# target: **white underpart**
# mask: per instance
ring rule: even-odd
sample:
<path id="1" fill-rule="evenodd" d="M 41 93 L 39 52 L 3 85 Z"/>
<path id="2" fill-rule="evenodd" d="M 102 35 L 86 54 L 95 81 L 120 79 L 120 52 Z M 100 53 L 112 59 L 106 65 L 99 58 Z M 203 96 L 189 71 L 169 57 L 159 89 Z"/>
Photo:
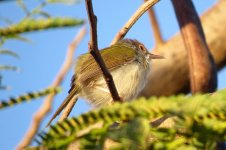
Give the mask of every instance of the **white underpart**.
<path id="1" fill-rule="evenodd" d="M 95 86 L 97 87 L 93 87 L 101 91 L 108 93 L 109 93 L 111 92 L 107 89 L 99 86 Z"/>
<path id="2" fill-rule="evenodd" d="M 132 62 L 134 63 L 127 64 L 123 66 L 119 69 L 117 69 L 111 72 L 115 84 L 120 97 L 125 101 L 129 101 L 135 99 L 139 93 L 144 87 L 145 86 L 150 69 L 149 64 L 148 67 L 138 66 L 141 65 L 137 62 Z M 87 95 L 82 97 L 89 100 L 87 101 L 92 104 L 93 104 L 98 107 L 98 106 L 107 105 L 111 103 L 112 103 L 112 98 L 108 88 L 105 81 L 103 77 L 97 81 L 96 80 L 95 85 L 89 86 L 82 90 L 83 94 L 80 96 L 85 95 Z"/>

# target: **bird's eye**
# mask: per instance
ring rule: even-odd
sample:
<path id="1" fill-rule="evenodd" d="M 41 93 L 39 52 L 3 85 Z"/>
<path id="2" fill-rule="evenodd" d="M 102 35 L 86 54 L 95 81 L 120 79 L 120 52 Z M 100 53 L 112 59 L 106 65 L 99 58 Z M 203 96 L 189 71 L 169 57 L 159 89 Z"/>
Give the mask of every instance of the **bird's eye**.
<path id="1" fill-rule="evenodd" d="M 145 46 L 140 44 L 139 47 L 140 50 L 144 52 L 146 51 L 145 47 L 143 47 Z"/>

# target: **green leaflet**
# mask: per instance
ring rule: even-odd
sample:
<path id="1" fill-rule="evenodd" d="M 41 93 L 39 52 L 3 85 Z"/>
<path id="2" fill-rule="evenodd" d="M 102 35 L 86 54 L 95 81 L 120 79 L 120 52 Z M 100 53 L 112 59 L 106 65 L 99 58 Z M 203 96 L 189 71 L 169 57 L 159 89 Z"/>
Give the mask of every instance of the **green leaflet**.
<path id="1" fill-rule="evenodd" d="M 0 55 L 7 55 L 12 56 L 16 58 L 19 58 L 19 55 L 13 51 L 5 49 L 4 50 L 0 50 Z"/>
<path id="2" fill-rule="evenodd" d="M 18 67 L 6 65 L 0 65 L 0 71 L 5 70 L 17 71 L 21 71 L 20 70 Z"/>
<path id="3" fill-rule="evenodd" d="M 18 104 L 26 101 L 30 101 L 32 99 L 36 99 L 43 96 L 47 95 L 51 93 L 55 94 L 61 91 L 61 88 L 57 87 L 56 88 L 52 87 L 48 88 L 38 92 L 30 92 L 23 95 L 19 96 L 16 98 L 11 97 L 9 100 L 5 101 L 0 101 L 0 109 L 1 109 L 11 106 L 15 106 L 13 105 Z"/>
<path id="4" fill-rule="evenodd" d="M 187 96 L 183 95 L 167 97 L 155 98 L 155 97 L 146 99 L 144 98 L 140 98 L 132 102 L 120 104 L 119 103 L 88 112 L 77 117 L 67 119 L 64 121 L 53 125 L 47 133 L 43 133 L 41 137 L 41 145 L 47 148 L 64 148 L 74 141 L 77 141 L 81 147 L 85 147 L 89 145 L 97 148 L 101 140 L 102 145 L 108 138 L 114 141 L 119 149 L 128 149 L 128 145 L 129 141 L 140 143 L 140 146 L 146 149 L 202 149 L 209 148 L 211 149 L 215 147 L 217 142 L 226 140 L 226 90 L 221 90 L 212 95 L 203 95 Z M 150 141 L 146 139 L 147 135 L 141 136 L 141 138 L 132 136 L 138 136 L 140 135 L 128 134 L 128 132 L 137 128 L 142 127 L 142 123 L 136 122 L 137 118 L 144 118 L 140 120 L 152 121 L 165 115 L 174 116 L 172 120 L 174 123 L 170 128 L 164 127 L 150 127 L 145 133 L 148 132 L 148 136 L 152 137 Z M 97 123 L 101 123 L 102 122 L 104 127 L 99 130 L 95 128 L 85 135 L 78 135 L 79 132 Z M 114 129 L 118 132 L 113 132 L 111 126 L 115 121 L 127 120 L 128 122 L 119 124 L 120 125 Z M 91 136 L 95 130 L 100 132 L 95 132 L 96 136 Z M 136 124 L 135 127 L 130 124 L 132 123 Z M 121 139 L 129 139 L 127 140 L 120 140 Z M 99 138 L 93 138 L 95 137 L 101 137 Z"/>
<path id="5" fill-rule="evenodd" d="M 83 24 L 84 22 L 83 20 L 71 18 L 62 18 L 58 17 L 56 18 L 40 19 L 36 20 L 32 19 L 26 19 L 21 22 L 20 23 L 11 25 L 4 28 L 0 28 L 0 36 L 10 36 L 22 33 L 34 31 L 47 29 L 52 28 L 56 28 L 70 26 L 74 26 Z"/>

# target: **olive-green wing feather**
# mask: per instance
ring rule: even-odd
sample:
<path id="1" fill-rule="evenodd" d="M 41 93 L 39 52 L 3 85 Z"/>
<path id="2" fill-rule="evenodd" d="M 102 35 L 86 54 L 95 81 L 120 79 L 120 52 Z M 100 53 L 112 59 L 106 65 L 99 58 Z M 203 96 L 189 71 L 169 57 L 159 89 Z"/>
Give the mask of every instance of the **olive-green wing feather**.
<path id="1" fill-rule="evenodd" d="M 135 50 L 125 45 L 117 45 L 116 43 L 116 45 L 106 48 L 100 51 L 103 59 L 109 71 L 113 71 L 113 70 L 118 68 L 124 64 L 132 62 L 135 58 Z M 101 70 L 99 66 L 91 55 L 92 54 L 87 53 L 79 57 L 77 63 L 75 70 L 75 74 L 78 76 L 77 80 L 81 82 L 86 82 L 87 80 L 94 79 L 102 75 L 102 74 Z"/>

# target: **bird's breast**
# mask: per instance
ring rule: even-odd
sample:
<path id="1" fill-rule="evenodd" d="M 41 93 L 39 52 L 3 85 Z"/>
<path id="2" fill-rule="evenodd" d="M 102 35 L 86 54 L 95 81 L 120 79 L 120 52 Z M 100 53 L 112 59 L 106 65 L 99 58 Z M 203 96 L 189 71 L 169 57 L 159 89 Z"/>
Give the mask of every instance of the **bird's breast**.
<path id="1" fill-rule="evenodd" d="M 147 79 L 150 69 L 150 67 L 141 66 L 141 64 L 139 63 L 133 62 L 133 63 L 122 66 L 121 68 L 114 71 L 112 73 L 113 78 L 120 96 L 122 97 L 122 99 L 127 101 L 130 100 L 134 99 L 144 87 L 146 83 Z"/>
<path id="2" fill-rule="evenodd" d="M 111 72 L 114 82 L 120 97 L 125 101 L 129 101 L 135 99 L 136 97 L 139 93 L 144 87 L 146 83 L 147 79 L 150 69 L 150 67 L 146 67 L 138 62 L 131 62 L 133 63 L 126 64 L 112 71 Z M 91 83 L 90 85 L 83 88 L 83 91 L 81 96 L 88 100 L 90 103 L 97 107 L 110 104 L 113 102 L 111 95 L 107 86 L 106 82 L 103 77 L 99 77 L 99 78 L 95 80 L 96 81 Z"/>

